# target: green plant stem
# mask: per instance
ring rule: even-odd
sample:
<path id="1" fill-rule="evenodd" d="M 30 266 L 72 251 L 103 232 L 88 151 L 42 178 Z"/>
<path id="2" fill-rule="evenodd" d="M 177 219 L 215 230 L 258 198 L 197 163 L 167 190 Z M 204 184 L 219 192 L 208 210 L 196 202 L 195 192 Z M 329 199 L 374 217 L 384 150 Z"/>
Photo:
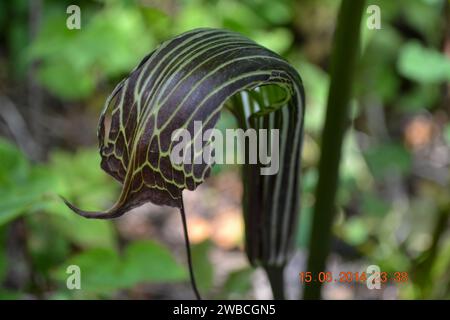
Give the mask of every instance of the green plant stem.
<path id="1" fill-rule="evenodd" d="M 284 270 L 284 266 L 266 266 L 264 268 L 269 279 L 269 280 L 273 294 L 274 299 L 277 300 L 284 300 L 285 298 L 284 289 L 285 291 L 284 284 L 284 275 L 283 277 Z"/>
<path id="2" fill-rule="evenodd" d="M 197 300 L 202 300 L 196 285 L 195 277 L 193 268 L 191 251 L 190 248 L 190 243 L 188 233 L 187 225 L 186 216 L 184 208 L 183 198 L 181 196 L 181 201 L 180 212 L 182 219 L 183 229 L 184 233 L 185 241 L 187 256 L 189 270 L 191 285 Z"/>
<path id="3" fill-rule="evenodd" d="M 319 163 L 319 176 L 316 191 L 315 203 L 309 249 L 309 257 L 307 265 L 307 271 L 311 271 L 314 276 L 325 269 L 325 263 L 329 252 L 331 236 L 331 229 L 335 211 L 335 203 L 339 173 L 339 167 L 344 134 L 349 123 L 349 108 L 353 76 L 358 56 L 358 51 L 360 39 L 360 26 L 365 0 L 343 0 L 339 12 L 331 59 L 331 78 L 325 122 L 322 137 L 321 157 Z M 321 282 L 312 282 L 304 288 L 304 299 L 320 299 Z"/>

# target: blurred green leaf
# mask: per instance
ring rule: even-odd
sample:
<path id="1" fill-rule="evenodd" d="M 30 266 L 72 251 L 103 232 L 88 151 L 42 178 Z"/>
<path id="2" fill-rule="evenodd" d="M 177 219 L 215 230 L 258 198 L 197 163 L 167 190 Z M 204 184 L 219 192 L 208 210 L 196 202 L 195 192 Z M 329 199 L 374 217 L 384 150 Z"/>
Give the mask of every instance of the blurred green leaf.
<path id="1" fill-rule="evenodd" d="M 414 88 L 408 93 L 406 93 L 399 97 L 398 104 L 400 108 L 403 112 L 419 112 L 425 110 L 429 110 L 433 107 L 440 97 L 440 88 L 435 85 L 431 85 L 421 84 Z"/>
<path id="2" fill-rule="evenodd" d="M 280 25 L 287 24 L 291 21 L 293 16 L 293 12 L 290 6 L 291 3 L 288 1 L 284 1 L 253 1 L 256 5 L 256 9 L 258 13 L 262 16 L 272 25 Z"/>
<path id="3" fill-rule="evenodd" d="M 38 78 L 45 87 L 60 98 L 69 100 L 85 98 L 92 94 L 102 77 L 114 77 L 129 72 L 139 60 L 148 53 L 155 43 L 154 38 L 145 25 L 145 21 L 138 7 L 126 6 L 116 1 L 91 15 L 89 9 L 83 10 L 82 30 L 70 30 L 65 27 L 65 16 L 54 10 L 47 14 L 39 35 L 29 50 L 29 61 L 39 60 Z"/>
<path id="4" fill-rule="evenodd" d="M 391 174 L 395 172 L 399 174 L 404 174 L 410 170 L 411 164 L 411 156 L 409 152 L 401 145 L 397 144 L 384 144 L 372 148 L 366 152 L 366 158 L 369 166 L 374 175 L 378 177 L 382 176 L 386 174 Z"/>
<path id="5" fill-rule="evenodd" d="M 48 280 L 52 268 L 66 260 L 70 251 L 70 243 L 63 234 L 59 230 L 54 228 L 48 221 L 49 219 L 49 215 L 43 214 L 31 215 L 26 218 L 27 242 L 27 248 L 29 257 L 32 261 L 33 271 L 41 278 Z"/>
<path id="6" fill-rule="evenodd" d="M 351 218 L 345 223 L 344 228 L 344 237 L 347 242 L 352 245 L 360 245 L 364 243 L 367 239 L 368 237 L 368 231 L 367 224 L 360 218 Z"/>
<path id="7" fill-rule="evenodd" d="M 248 267 L 242 269 L 231 272 L 228 276 L 222 288 L 221 292 L 219 296 L 220 299 L 241 299 L 246 298 L 248 293 L 251 289 L 252 285 L 252 276 L 254 269 Z"/>
<path id="8" fill-rule="evenodd" d="M 123 276 L 127 284 L 128 283 L 133 284 L 141 282 L 163 282 L 184 280 L 188 277 L 185 268 L 178 264 L 167 249 L 153 241 L 139 241 L 131 244 L 126 248 L 124 256 Z"/>
<path id="9" fill-rule="evenodd" d="M 0 289 L 0 300 L 17 300 L 21 298 L 21 293 L 7 290 Z"/>
<path id="10" fill-rule="evenodd" d="M 270 31 L 265 31 L 257 32 L 253 33 L 253 38 L 258 44 L 262 45 L 279 54 L 283 54 L 289 49 L 293 42 L 293 35 L 289 29 L 283 28 L 277 28 Z"/>
<path id="11" fill-rule="evenodd" d="M 22 214 L 40 210 L 65 216 L 66 220 L 62 225 L 71 226 L 70 228 L 65 227 L 70 237 L 79 242 L 87 243 L 91 241 L 98 246 L 100 241 L 110 241 L 112 237 L 111 228 L 108 222 L 98 221 L 94 223 L 83 220 L 78 217 L 74 217 L 58 197 L 57 194 L 69 195 L 84 205 L 93 207 L 103 203 L 106 205 L 111 204 L 116 185 L 110 183 L 111 179 L 98 167 L 98 154 L 93 150 L 81 150 L 76 154 L 58 152 L 52 155 L 50 163 L 46 165 L 37 165 L 31 166 L 17 149 L 9 143 L 0 140 L 0 153 L 5 161 L 0 163 L 0 196 L 2 200 L 0 204 L 0 226 L 16 218 Z"/>
<path id="12" fill-rule="evenodd" d="M 2 161 L 0 161 L 0 199 L 2 199 L 0 203 L 0 226 L 12 220 L 25 213 L 32 212 L 40 208 L 45 202 L 46 197 L 50 192 L 53 183 L 52 178 L 45 167 L 36 165 L 31 166 L 23 154 L 18 149 L 10 143 L 0 139 L 0 153 L 2 156 Z"/>
<path id="13" fill-rule="evenodd" d="M 70 199 L 74 199 L 78 205 L 94 209 L 97 209 L 101 206 L 109 206 L 113 203 L 116 192 L 118 192 L 119 185 L 99 167 L 100 156 L 95 149 L 80 149 L 75 153 L 64 152 L 58 151 L 51 154 L 49 166 L 57 179 L 53 187 L 54 194 L 59 194 Z M 66 213 L 70 212 L 59 198 L 47 211 L 57 214 Z"/>
<path id="14" fill-rule="evenodd" d="M 435 49 L 426 48 L 417 42 L 408 42 L 401 50 L 398 62 L 398 67 L 399 71 L 403 76 L 421 83 L 436 83 L 450 80 L 450 59 Z"/>
<path id="15" fill-rule="evenodd" d="M 212 243 L 208 240 L 200 243 L 192 246 L 192 258 L 194 271 L 197 283 L 199 290 L 207 291 L 210 290 L 213 284 L 213 267 L 210 261 L 209 257 L 209 253 Z"/>
<path id="16" fill-rule="evenodd" d="M 111 294 L 117 290 L 130 288 L 139 283 L 146 282 L 156 282 L 179 281 L 186 279 L 186 270 L 178 264 L 167 249 L 156 243 L 151 241 L 139 241 L 129 244 L 126 249 L 123 256 L 119 256 L 115 250 L 102 248 L 89 249 L 71 258 L 54 272 L 54 277 L 59 280 L 65 282 L 68 276 L 66 273 L 66 268 L 71 265 L 76 265 L 80 267 L 81 273 L 81 290 L 93 293 L 102 293 Z"/>
<path id="17" fill-rule="evenodd" d="M 70 60 L 66 60 L 62 57 L 59 62 L 57 59 L 52 60 L 52 63 L 45 63 L 40 66 L 38 76 L 39 81 L 55 95 L 65 99 L 69 99 L 86 98 L 92 93 L 95 87 L 95 80 L 92 71 L 80 69 L 75 67 Z"/>
<path id="18" fill-rule="evenodd" d="M 381 217 L 385 216 L 388 212 L 390 208 L 389 204 L 381 198 L 375 195 L 369 193 L 365 193 L 364 195 L 363 193 L 362 204 L 362 212 L 365 214 Z"/>
<path id="19" fill-rule="evenodd" d="M 111 293 L 111 291 L 126 287 L 127 287 L 127 284 L 121 276 L 121 263 L 118 255 L 114 250 L 97 248 L 99 249 L 89 249 L 71 258 L 59 268 L 55 274 L 55 277 L 59 280 L 65 283 L 67 279 L 70 275 L 66 273 L 68 266 L 75 265 L 80 268 L 81 290 L 86 291 Z"/>
<path id="20" fill-rule="evenodd" d="M 249 5 L 245 1 L 225 0 L 219 0 L 218 4 L 218 8 L 220 13 L 219 17 L 223 18 L 223 27 L 245 33 L 255 30 L 261 29 L 267 26 L 267 25 L 260 13 L 253 7 Z"/>
<path id="21" fill-rule="evenodd" d="M 179 12 L 176 19 L 173 20 L 174 26 L 174 34 L 179 33 L 187 31 L 195 28 L 199 26 L 208 27 L 220 27 L 220 21 L 218 17 L 214 15 L 215 10 L 214 6 L 209 4 L 202 1 L 194 0 L 190 1 L 185 3 L 183 10 Z"/>
<path id="22" fill-rule="evenodd" d="M 97 247 L 116 249 L 116 233 L 111 221 L 97 220 L 88 220 L 68 212 L 67 214 L 49 217 L 47 218 L 51 224 L 69 240 L 75 244 L 83 248 L 99 248 Z"/>
<path id="23" fill-rule="evenodd" d="M 0 153 L 1 157 L 0 166 L 0 186 L 4 187 L 7 186 L 13 186 L 18 183 L 26 181 L 27 177 L 29 173 L 29 166 L 28 162 L 18 148 L 11 143 L 5 140 L 0 139 Z"/>
<path id="24" fill-rule="evenodd" d="M 435 32 L 440 26 L 441 19 L 436 18 L 440 16 L 444 6 L 444 2 L 449 0 L 424 0 L 416 1 L 402 0 L 398 1 L 398 5 L 403 12 L 402 17 L 404 17 L 411 27 L 419 31 L 425 38 L 430 39 L 431 43 L 436 43 L 436 41 L 440 41 L 440 32 Z"/>

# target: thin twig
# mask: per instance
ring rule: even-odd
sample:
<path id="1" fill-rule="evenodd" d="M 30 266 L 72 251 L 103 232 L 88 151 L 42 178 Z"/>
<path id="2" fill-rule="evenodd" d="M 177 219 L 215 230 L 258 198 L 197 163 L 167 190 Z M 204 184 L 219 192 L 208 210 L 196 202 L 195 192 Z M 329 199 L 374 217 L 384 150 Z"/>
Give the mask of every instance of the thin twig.
<path id="1" fill-rule="evenodd" d="M 198 300 L 202 300 L 198 290 L 196 284 L 193 268 L 191 253 L 190 247 L 190 243 L 188 234 L 186 216 L 184 208 L 183 198 L 181 195 L 181 201 L 180 212 L 182 219 L 183 228 L 185 241 L 187 255 L 189 271 L 191 284 L 195 295 L 197 299 Z"/>

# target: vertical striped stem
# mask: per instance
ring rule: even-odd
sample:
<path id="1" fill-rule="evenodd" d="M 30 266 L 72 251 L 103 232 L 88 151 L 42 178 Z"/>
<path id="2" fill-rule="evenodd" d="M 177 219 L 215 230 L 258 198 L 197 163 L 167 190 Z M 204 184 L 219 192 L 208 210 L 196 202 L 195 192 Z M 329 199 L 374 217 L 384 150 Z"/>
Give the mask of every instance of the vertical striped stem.
<path id="1" fill-rule="evenodd" d="M 284 272 L 284 265 L 282 266 L 269 266 L 265 267 L 265 270 L 269 280 L 273 294 L 274 299 L 277 300 L 284 300 L 285 298 L 285 293 L 284 278 L 283 274 Z"/>

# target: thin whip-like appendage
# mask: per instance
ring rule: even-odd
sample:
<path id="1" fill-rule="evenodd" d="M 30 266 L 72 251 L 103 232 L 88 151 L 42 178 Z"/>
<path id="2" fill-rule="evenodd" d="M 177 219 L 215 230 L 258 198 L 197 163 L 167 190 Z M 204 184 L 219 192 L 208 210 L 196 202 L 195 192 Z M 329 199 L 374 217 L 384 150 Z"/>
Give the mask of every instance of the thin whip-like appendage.
<path id="1" fill-rule="evenodd" d="M 190 246 L 190 243 L 188 234 L 186 216 L 184 208 L 183 199 L 181 196 L 181 201 L 180 212 L 182 219 L 183 228 L 184 232 L 185 242 L 186 247 L 188 264 L 190 276 L 191 284 L 195 295 L 198 300 L 202 300 L 198 290 L 196 284 L 193 268 L 192 261 Z"/>

